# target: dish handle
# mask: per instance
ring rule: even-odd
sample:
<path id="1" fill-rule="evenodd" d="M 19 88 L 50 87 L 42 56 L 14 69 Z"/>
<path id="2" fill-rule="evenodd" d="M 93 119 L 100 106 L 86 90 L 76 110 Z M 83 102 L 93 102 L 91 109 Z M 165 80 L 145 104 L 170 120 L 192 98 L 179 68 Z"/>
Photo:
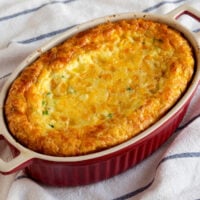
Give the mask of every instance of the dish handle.
<path id="1" fill-rule="evenodd" d="M 186 4 L 183 5 L 173 10 L 168 13 L 167 12 L 167 16 L 168 16 L 176 20 L 183 15 L 187 15 L 200 22 L 200 11 L 197 10 L 191 7 Z M 199 43 L 200 43 L 200 29 L 198 31 L 197 29 L 197 33 L 196 31 L 195 34 Z"/>
<path id="2" fill-rule="evenodd" d="M 31 155 L 27 155 L 29 154 L 25 152 L 19 152 L 16 157 L 13 158 L 9 161 L 4 161 L 1 157 L 0 160 L 0 173 L 5 175 L 13 173 L 25 168 L 26 167 L 31 164 L 31 163 L 33 159 L 33 158 L 29 156 Z M 0 133 L 0 140 L 4 140 L 4 138 Z M 6 144 L 8 145 L 7 141 Z"/>

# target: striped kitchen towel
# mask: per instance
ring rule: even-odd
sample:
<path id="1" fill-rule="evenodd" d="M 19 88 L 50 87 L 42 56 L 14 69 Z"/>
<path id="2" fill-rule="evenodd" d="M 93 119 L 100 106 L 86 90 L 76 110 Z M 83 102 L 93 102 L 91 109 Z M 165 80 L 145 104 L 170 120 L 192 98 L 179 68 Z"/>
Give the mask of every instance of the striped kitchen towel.
<path id="1" fill-rule="evenodd" d="M 118 200 L 131 199 L 136 200 L 140 199 L 145 200 L 170 200 L 174 199 L 179 200 L 200 199 L 200 93 L 200 88 L 198 88 L 186 114 L 183 121 L 170 139 L 152 155 L 136 166 L 130 169 L 124 173 L 104 181 L 86 186 L 76 187 L 67 187 L 61 188 L 45 186 L 31 180 L 26 174 L 21 171 L 11 175 L 0 175 L 0 200 L 80 200 Z M 142 0 L 140 1 L 134 0 L 50 0 L 31 1 L 22 0 L 1 0 L 0 9 L 0 31 L 1 35 L 0 46 L 0 90 L 12 72 L 24 58 L 36 49 L 46 43 L 55 36 L 83 22 L 102 16 L 126 12 L 146 12 L 164 14 L 181 5 L 186 3 L 200 11 L 200 1 L 194 0 Z M 189 18 L 183 17 L 179 20 L 192 31 L 196 32 L 200 31 L 200 23 Z M 0 141 L 0 150 L 1 158 L 7 158 L 11 155 L 4 141 Z"/>

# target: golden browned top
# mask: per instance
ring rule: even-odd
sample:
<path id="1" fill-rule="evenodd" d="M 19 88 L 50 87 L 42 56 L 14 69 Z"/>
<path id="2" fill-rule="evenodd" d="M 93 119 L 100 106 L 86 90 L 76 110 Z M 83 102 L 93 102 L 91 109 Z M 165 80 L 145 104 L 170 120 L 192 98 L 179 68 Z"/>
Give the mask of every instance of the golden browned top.
<path id="1" fill-rule="evenodd" d="M 5 115 L 10 131 L 19 142 L 31 149 L 44 154 L 59 156 L 70 156 L 81 155 L 102 150 L 126 141 L 148 127 L 159 119 L 178 99 L 186 88 L 192 76 L 194 68 L 194 60 L 190 46 L 187 41 L 177 32 L 165 25 L 141 19 L 105 23 L 76 35 L 45 53 L 23 71 L 13 83 L 8 94 L 5 105 Z"/>

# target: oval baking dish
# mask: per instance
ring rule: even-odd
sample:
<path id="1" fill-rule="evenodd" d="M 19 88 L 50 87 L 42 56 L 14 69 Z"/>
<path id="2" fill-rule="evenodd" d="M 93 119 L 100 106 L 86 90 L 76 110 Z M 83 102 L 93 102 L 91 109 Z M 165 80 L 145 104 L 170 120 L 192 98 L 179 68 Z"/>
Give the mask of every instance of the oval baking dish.
<path id="1" fill-rule="evenodd" d="M 72 186 L 83 185 L 92 183 L 109 178 L 126 170 L 138 163 L 155 151 L 155 150 L 167 140 L 177 127 L 182 119 L 186 111 L 192 97 L 197 87 L 200 80 L 200 35 L 192 33 L 175 20 L 180 16 L 186 14 L 200 21 L 200 13 L 190 7 L 182 6 L 164 16 L 144 13 L 130 13 L 113 15 L 97 19 L 75 27 L 69 30 L 60 36 L 56 38 L 43 47 L 36 51 L 24 60 L 7 81 L 2 90 L 0 96 L 0 105 L 1 109 L 0 118 L 0 125 L 1 129 L 0 138 L 6 140 L 12 149 L 14 157 L 11 161 L 7 162 L 0 160 L 0 172 L 4 174 L 9 174 L 21 169 L 24 169 L 29 176 L 33 179 L 48 185 L 63 186 Z M 59 157 L 46 155 L 35 152 L 23 146 L 14 139 L 9 132 L 7 126 L 4 116 L 4 105 L 7 93 L 11 84 L 22 70 L 31 63 L 43 53 L 62 42 L 73 35 L 108 21 L 115 21 L 123 19 L 136 19 L 138 18 L 142 18 L 166 24 L 184 35 L 184 36 L 190 43 L 194 51 L 195 67 L 195 72 L 191 82 L 184 94 L 171 110 L 164 115 L 160 120 L 138 135 L 123 143 L 102 151 L 85 155 L 66 157 Z"/>

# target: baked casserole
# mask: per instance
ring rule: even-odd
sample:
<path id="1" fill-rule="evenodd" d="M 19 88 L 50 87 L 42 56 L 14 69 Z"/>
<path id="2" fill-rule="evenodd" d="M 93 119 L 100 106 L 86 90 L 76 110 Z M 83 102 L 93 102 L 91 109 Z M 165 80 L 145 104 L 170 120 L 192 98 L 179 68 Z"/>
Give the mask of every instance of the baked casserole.
<path id="1" fill-rule="evenodd" d="M 177 101 L 185 91 L 193 75 L 195 62 L 191 46 L 181 34 L 164 24 L 143 19 L 132 19 L 105 23 L 75 35 L 44 53 L 35 61 L 21 72 L 12 84 L 5 100 L 5 117 L 11 134 L 23 145 L 40 153 L 56 156 L 74 156 L 87 154 L 109 148 L 128 140 L 141 132 L 160 119 Z"/>

